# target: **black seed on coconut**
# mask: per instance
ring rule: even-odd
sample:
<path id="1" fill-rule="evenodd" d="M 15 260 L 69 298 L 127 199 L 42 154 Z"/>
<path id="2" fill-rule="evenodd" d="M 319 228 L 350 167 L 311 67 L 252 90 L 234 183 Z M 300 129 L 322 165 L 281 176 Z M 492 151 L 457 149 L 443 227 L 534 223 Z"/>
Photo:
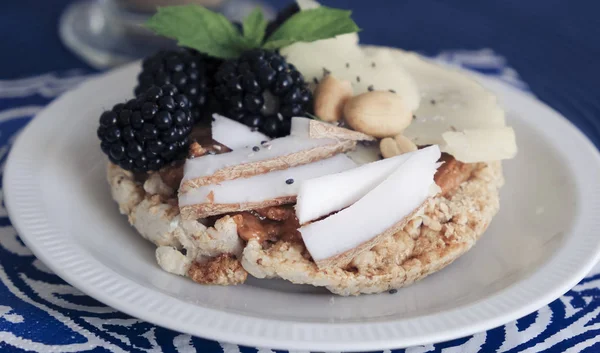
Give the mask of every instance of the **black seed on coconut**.
<path id="1" fill-rule="evenodd" d="M 255 146 L 251 149 L 255 152 L 257 152 L 261 149 L 257 146 Z"/>
<path id="2" fill-rule="evenodd" d="M 394 93 L 396 93 L 396 91 L 392 89 L 390 89 L 389 92 Z"/>
<path id="3" fill-rule="evenodd" d="M 294 183 L 294 179 L 291 178 L 286 180 L 286 184 L 290 185 Z"/>
<path id="4" fill-rule="evenodd" d="M 391 294 L 395 294 L 399 291 L 396 289 L 392 289 L 387 293 Z"/>
<path id="5" fill-rule="evenodd" d="M 369 85 L 368 87 L 368 91 L 372 91 L 370 92 L 374 91 L 374 86 L 373 85 Z"/>

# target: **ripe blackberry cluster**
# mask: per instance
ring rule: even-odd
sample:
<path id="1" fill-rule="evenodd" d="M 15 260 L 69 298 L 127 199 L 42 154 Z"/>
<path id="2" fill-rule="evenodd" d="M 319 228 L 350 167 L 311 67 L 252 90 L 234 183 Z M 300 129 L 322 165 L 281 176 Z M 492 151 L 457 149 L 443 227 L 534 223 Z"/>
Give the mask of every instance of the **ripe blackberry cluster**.
<path id="1" fill-rule="evenodd" d="M 214 102 L 211 92 L 212 80 L 212 76 L 222 61 L 208 56 L 191 49 L 186 48 L 182 48 L 178 50 L 166 51 L 161 51 L 143 61 L 142 70 L 138 77 L 138 84 L 134 91 L 136 96 L 142 94 L 152 86 L 162 86 L 166 84 L 172 84 L 176 86 L 180 93 L 185 95 L 189 100 L 190 108 L 193 119 L 197 122 L 204 117 L 209 115 L 209 105 Z"/>
<path id="2" fill-rule="evenodd" d="M 108 155 L 111 162 L 120 166 L 124 169 L 136 172 L 143 172 L 159 169 L 171 162 L 184 157 L 188 149 L 188 137 L 191 132 L 194 123 L 190 112 L 188 98 L 178 92 L 177 88 L 170 83 L 161 87 L 153 86 L 136 98 L 114 106 L 112 110 L 104 112 L 100 117 L 100 126 L 96 132 L 101 141 L 101 150 Z"/>
<path id="3" fill-rule="evenodd" d="M 275 52 L 259 49 L 255 49 L 242 54 L 240 58 L 227 61 L 220 66 L 215 76 L 215 95 L 220 102 L 224 114 L 228 117 L 255 128 L 272 137 L 280 137 L 289 134 L 291 118 L 295 116 L 302 116 L 312 108 L 312 93 L 307 89 L 303 76 L 293 65 L 287 63 L 283 57 Z"/>

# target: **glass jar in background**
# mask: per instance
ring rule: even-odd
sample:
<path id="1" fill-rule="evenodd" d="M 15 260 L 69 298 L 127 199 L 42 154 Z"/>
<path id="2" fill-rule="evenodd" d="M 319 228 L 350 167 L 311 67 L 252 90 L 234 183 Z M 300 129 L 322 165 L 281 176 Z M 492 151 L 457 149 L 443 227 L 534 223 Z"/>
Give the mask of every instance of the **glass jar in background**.
<path id="1" fill-rule="evenodd" d="M 259 5 L 267 18 L 272 18 L 274 14 L 273 10 L 259 0 L 79 0 L 67 7 L 60 20 L 59 33 L 62 41 L 67 47 L 93 67 L 100 69 L 104 69 L 120 65 L 150 55 L 158 50 L 176 46 L 173 40 L 156 36 L 144 27 L 143 23 L 154 13 L 156 8 L 160 6 L 191 4 L 198 4 L 222 13 L 232 21 L 240 21 L 251 11 Z"/>

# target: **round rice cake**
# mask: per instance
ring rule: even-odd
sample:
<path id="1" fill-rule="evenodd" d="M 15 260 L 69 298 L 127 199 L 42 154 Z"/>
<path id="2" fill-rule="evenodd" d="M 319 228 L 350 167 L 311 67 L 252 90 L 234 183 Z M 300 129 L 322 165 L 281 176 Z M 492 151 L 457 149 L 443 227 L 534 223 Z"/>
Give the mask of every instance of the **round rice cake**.
<path id="1" fill-rule="evenodd" d="M 227 285 L 243 283 L 248 273 L 257 278 L 281 278 L 294 283 L 324 287 L 334 293 L 345 296 L 381 292 L 408 285 L 446 266 L 470 249 L 484 232 L 499 208 L 499 190 L 503 183 L 501 162 L 470 164 L 468 180 L 461 181 L 449 172 L 443 183 L 453 192 L 430 199 L 422 214 L 416 216 L 399 232 L 382 240 L 378 245 L 354 258 L 349 265 L 342 268 L 319 269 L 310 257 L 302 242 L 285 239 L 270 244 L 251 239 L 245 245 L 238 235 L 236 223 L 227 215 L 218 219 L 213 226 L 208 227 L 198 221 L 184 221 L 180 218 L 176 195 L 176 187 L 180 179 L 175 168 L 152 174 L 143 181 L 136 179 L 133 174 L 109 163 L 107 173 L 112 195 L 119 207 L 139 233 L 157 246 L 156 257 L 160 266 L 168 272 L 189 277 L 198 283 Z M 460 184 L 452 185 L 458 179 Z"/>

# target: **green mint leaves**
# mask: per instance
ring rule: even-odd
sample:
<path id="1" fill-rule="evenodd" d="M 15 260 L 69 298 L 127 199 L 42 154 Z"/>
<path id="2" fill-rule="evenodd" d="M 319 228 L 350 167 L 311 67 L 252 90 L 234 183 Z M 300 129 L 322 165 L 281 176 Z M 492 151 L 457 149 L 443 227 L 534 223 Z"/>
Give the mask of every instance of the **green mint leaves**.
<path id="1" fill-rule="evenodd" d="M 211 56 L 221 58 L 235 58 L 246 48 L 246 42 L 232 23 L 222 15 L 209 10 L 203 7 L 194 5 L 184 5 L 180 6 L 160 7 L 155 15 L 147 21 L 146 26 L 157 34 L 176 39 L 179 45 L 196 49 Z"/>
<path id="2" fill-rule="evenodd" d="M 335 9 L 322 6 L 317 8 L 298 12 L 281 25 L 270 37 L 265 40 L 265 31 L 268 24 L 261 11 L 257 7 L 242 23 L 243 34 L 222 15 L 197 5 L 184 5 L 178 6 L 161 7 L 155 15 L 145 25 L 157 34 L 176 39 L 179 45 L 195 49 L 214 57 L 227 59 L 239 56 L 243 51 L 255 48 L 263 48 L 273 50 L 298 42 L 310 42 L 359 31 L 358 27 L 350 17 L 351 11 Z"/>
<path id="3" fill-rule="evenodd" d="M 264 18 L 262 11 L 258 8 L 257 8 L 244 19 L 243 24 L 243 36 L 246 40 L 247 44 L 254 48 L 260 47 L 264 39 L 266 29 L 268 22 Z"/>
<path id="4" fill-rule="evenodd" d="M 264 49 L 277 49 L 298 42 L 310 42 L 335 37 L 335 36 L 359 31 L 359 28 L 351 18 L 351 11 L 336 9 L 321 6 L 313 9 L 301 11 L 294 15 L 285 22 L 269 37 L 264 45 Z"/>

